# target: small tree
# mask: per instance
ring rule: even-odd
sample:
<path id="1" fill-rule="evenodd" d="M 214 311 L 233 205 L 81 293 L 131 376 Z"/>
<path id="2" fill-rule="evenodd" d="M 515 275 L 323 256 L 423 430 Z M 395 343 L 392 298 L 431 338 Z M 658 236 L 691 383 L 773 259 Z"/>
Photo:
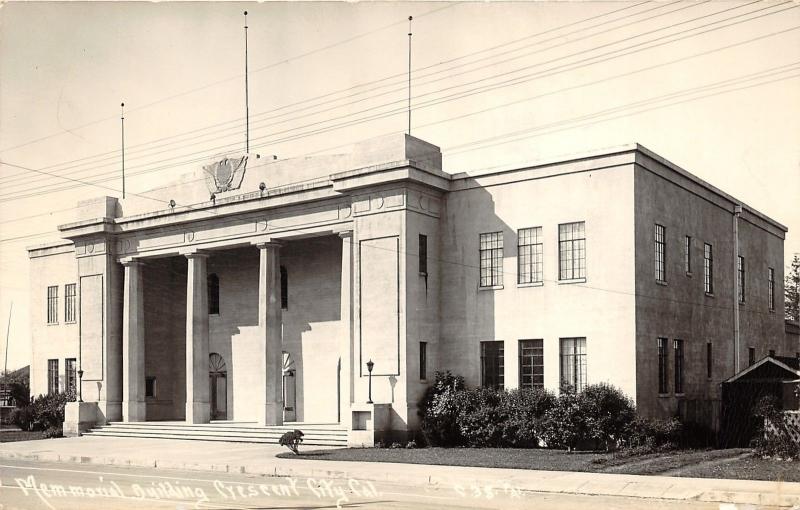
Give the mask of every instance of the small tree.
<path id="1" fill-rule="evenodd" d="M 294 454 L 299 455 L 299 445 L 303 440 L 304 434 L 299 430 L 296 429 L 292 431 L 288 431 L 281 436 L 279 443 L 281 446 L 285 446 L 291 450 Z"/>
<path id="2" fill-rule="evenodd" d="M 795 253 L 784 281 L 785 309 L 785 318 L 796 321 L 800 319 L 800 255 Z"/>

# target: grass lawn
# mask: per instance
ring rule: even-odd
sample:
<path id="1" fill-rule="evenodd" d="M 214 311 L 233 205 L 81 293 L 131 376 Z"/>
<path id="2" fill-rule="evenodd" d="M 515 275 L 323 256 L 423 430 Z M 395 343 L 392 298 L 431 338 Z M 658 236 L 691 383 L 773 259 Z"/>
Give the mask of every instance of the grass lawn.
<path id="1" fill-rule="evenodd" d="M 756 458 L 749 449 L 707 450 L 685 450 L 672 452 L 631 455 L 623 452 L 611 453 L 584 452 L 569 453 L 564 451 L 540 449 L 486 448 L 435 448 L 401 449 L 349 448 L 332 450 L 304 451 L 298 456 L 288 452 L 277 456 L 283 458 L 366 462 L 382 462 L 544 470 L 571 471 L 626 474 L 679 476 L 705 478 L 722 478 L 785 481 L 800 482 L 800 462 L 784 462 Z"/>

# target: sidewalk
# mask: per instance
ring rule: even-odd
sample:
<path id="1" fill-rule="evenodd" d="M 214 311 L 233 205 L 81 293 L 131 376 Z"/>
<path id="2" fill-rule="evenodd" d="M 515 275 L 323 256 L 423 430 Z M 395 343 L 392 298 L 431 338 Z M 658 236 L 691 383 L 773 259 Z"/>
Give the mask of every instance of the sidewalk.
<path id="1" fill-rule="evenodd" d="M 288 450 L 277 445 L 102 437 L 81 437 L 52 440 L 28 441 L 0 444 L 0 458 L 52 462 L 66 462 L 123 466 L 128 465 L 159 468 L 254 474 L 267 476 L 354 479 L 422 486 L 451 487 L 460 486 L 468 490 L 472 485 L 517 488 L 523 491 L 585 495 L 616 495 L 649 499 L 686 500 L 739 504 L 792 507 L 800 504 L 800 483 L 787 483 L 743 480 L 730 480 L 526 470 L 380 463 L 382 464 L 309 460 L 279 459 L 274 455 Z"/>

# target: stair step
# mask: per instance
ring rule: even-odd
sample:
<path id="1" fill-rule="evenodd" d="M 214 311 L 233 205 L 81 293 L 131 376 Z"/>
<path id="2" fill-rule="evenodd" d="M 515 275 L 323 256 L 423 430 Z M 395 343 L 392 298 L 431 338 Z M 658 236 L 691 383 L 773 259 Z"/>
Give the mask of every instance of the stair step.
<path id="1" fill-rule="evenodd" d="M 264 428 L 239 428 L 217 427 L 185 427 L 169 426 L 149 427 L 122 425 L 97 426 L 96 430 L 122 431 L 139 432 L 159 432 L 189 434 L 221 434 L 267 435 L 279 437 L 288 430 Z M 304 437 L 314 436 L 329 437 L 347 437 L 347 431 L 343 429 L 337 430 L 314 430 L 304 429 Z"/>
<path id="2" fill-rule="evenodd" d="M 232 436 L 216 435 L 212 436 L 189 434 L 136 433 L 130 432 L 115 432 L 94 429 L 85 433 L 87 435 L 110 437 L 128 437 L 158 439 L 214 441 L 223 442 L 232 442 L 253 443 L 278 444 L 278 438 L 246 436 Z M 304 437 L 303 445 L 322 446 L 347 446 L 347 439 L 317 439 L 313 438 L 308 440 Z"/>

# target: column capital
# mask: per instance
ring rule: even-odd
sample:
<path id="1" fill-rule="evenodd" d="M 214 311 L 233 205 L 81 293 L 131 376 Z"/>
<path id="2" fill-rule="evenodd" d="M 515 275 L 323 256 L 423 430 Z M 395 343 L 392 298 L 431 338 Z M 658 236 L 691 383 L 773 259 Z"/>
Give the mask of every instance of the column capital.
<path id="1" fill-rule="evenodd" d="M 201 251 L 197 250 L 190 250 L 180 253 L 183 255 L 188 259 L 193 259 L 198 258 L 207 259 L 210 255 L 206 252 Z"/>
<path id="2" fill-rule="evenodd" d="M 338 231 L 337 234 L 340 238 L 345 239 L 354 237 L 353 236 L 353 230 L 341 230 L 343 231 Z"/>
<path id="3" fill-rule="evenodd" d="M 131 258 L 133 257 L 126 257 L 121 259 L 120 258 L 120 262 L 123 266 L 128 267 L 139 267 L 144 265 L 144 262 L 142 260 Z"/>
<path id="4" fill-rule="evenodd" d="M 285 242 L 275 239 L 271 238 L 267 238 L 258 241 L 254 241 L 253 245 L 260 249 L 269 249 L 267 248 L 279 249 L 285 245 Z"/>

